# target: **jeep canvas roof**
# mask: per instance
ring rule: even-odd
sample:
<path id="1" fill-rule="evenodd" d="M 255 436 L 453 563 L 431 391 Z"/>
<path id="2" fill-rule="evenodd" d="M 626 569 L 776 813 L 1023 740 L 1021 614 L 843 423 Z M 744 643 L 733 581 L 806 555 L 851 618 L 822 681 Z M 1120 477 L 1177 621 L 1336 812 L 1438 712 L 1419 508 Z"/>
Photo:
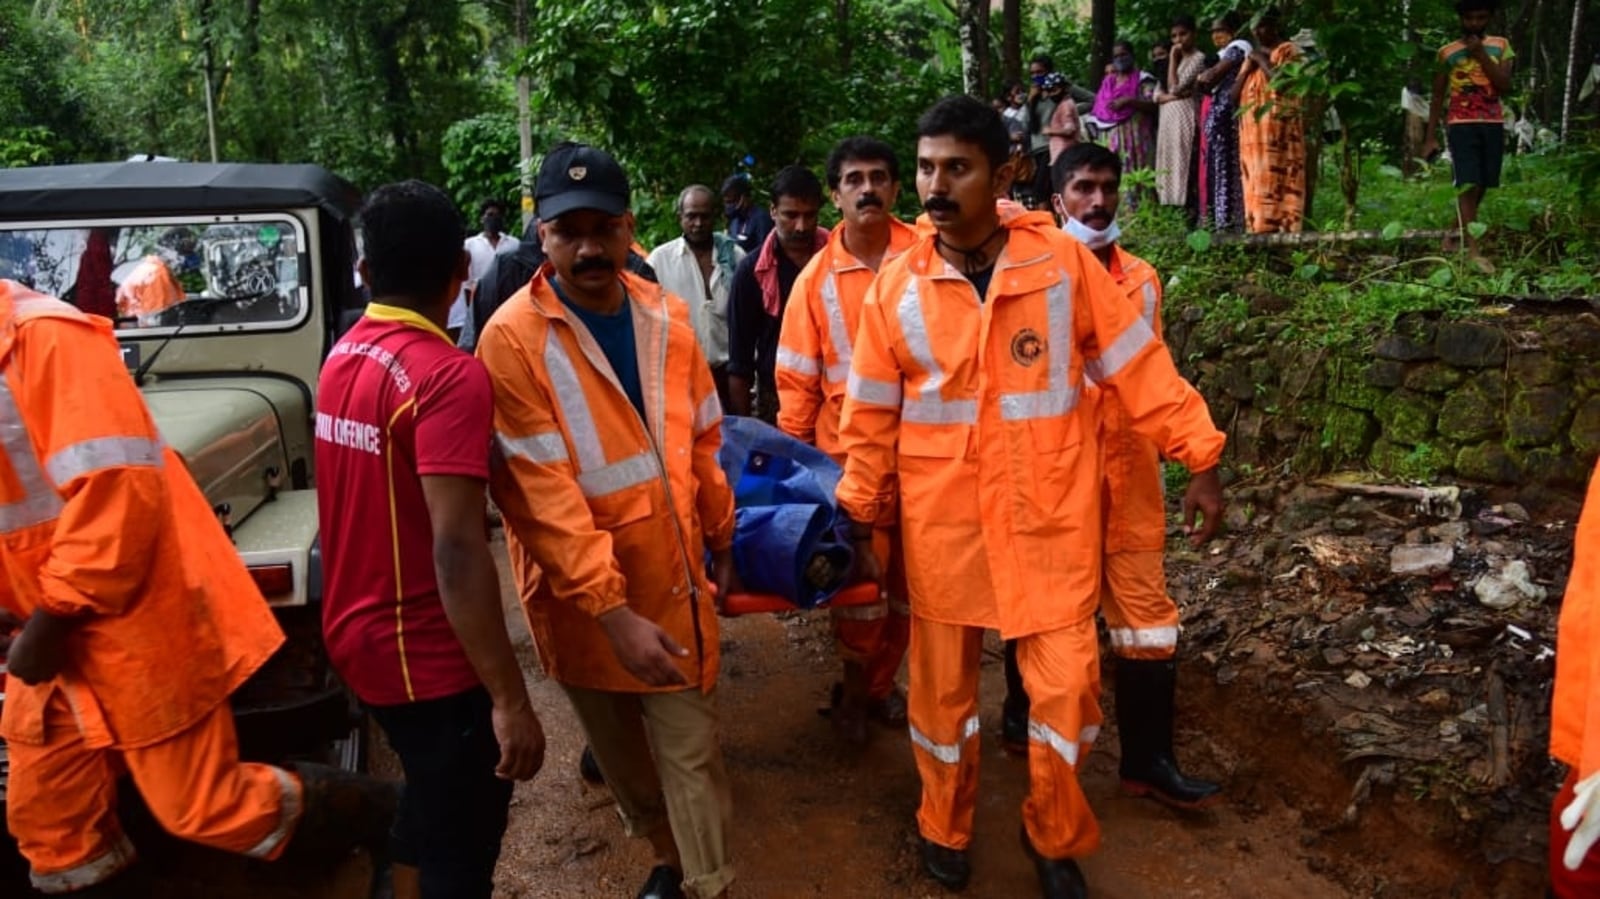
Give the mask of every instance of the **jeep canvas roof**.
<path id="1" fill-rule="evenodd" d="M 266 211 L 298 206 L 315 206 L 339 220 L 352 219 L 362 198 L 354 186 L 319 166 L 306 164 L 178 163 L 143 161 L 0 169 L 0 220 L 86 215 Z"/>

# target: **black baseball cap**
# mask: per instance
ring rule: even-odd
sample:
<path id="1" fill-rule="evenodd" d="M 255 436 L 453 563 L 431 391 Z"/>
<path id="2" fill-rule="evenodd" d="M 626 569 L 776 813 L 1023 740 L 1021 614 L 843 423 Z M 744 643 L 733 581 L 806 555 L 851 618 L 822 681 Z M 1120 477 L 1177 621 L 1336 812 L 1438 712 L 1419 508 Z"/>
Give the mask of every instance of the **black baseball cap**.
<path id="1" fill-rule="evenodd" d="M 541 165 L 535 187 L 536 213 L 542 221 L 548 222 L 570 211 L 586 209 L 596 210 L 609 215 L 620 215 L 629 210 L 631 194 L 627 176 L 617 161 L 608 153 L 592 146 L 573 142 L 561 142 L 548 151 Z"/>

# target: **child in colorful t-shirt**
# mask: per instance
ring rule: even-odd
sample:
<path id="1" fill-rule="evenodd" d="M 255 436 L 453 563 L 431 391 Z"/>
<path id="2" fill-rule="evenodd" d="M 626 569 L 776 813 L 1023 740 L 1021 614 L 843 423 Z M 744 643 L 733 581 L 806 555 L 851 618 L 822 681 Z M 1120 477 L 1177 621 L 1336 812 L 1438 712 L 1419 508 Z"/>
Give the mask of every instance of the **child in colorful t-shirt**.
<path id="1" fill-rule="evenodd" d="M 1514 55 L 1507 38 L 1486 34 L 1495 6 L 1494 0 L 1459 0 L 1456 4 L 1463 37 L 1439 49 L 1427 135 L 1422 154 L 1430 159 L 1438 149 L 1437 133 L 1442 113 L 1445 117 L 1446 133 L 1457 188 L 1469 187 L 1458 195 L 1459 223 L 1468 243 L 1470 255 L 1481 269 L 1492 270 L 1492 266 L 1478 253 L 1478 242 L 1468 227 L 1476 220 L 1479 205 L 1488 189 L 1499 186 L 1504 144 L 1504 118 L 1500 97 L 1509 91 Z"/>

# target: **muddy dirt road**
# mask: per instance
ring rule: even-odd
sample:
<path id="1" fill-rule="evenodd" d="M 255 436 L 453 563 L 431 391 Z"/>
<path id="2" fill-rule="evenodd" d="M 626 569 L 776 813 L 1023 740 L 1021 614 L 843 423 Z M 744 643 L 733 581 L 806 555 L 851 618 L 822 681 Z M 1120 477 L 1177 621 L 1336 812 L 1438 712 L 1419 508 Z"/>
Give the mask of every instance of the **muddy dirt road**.
<path id="1" fill-rule="evenodd" d="M 1103 848 L 1082 864 L 1096 899 L 1161 899 L 1538 896 L 1525 878 L 1508 885 L 1488 879 L 1454 848 L 1431 843 L 1380 795 L 1367 803 L 1358 825 L 1338 823 L 1352 786 L 1324 738 L 1268 706 L 1244 679 L 1224 688 L 1197 660 L 1189 660 L 1180 686 L 1179 757 L 1189 770 L 1227 782 L 1227 801 L 1214 811 L 1183 817 L 1118 792 L 1116 725 L 1111 719 L 1083 769 L 1085 787 L 1103 825 Z M 732 848 L 739 875 L 735 895 L 776 899 L 811 896 L 912 899 L 945 895 L 917 866 L 913 817 L 919 789 L 906 733 L 879 728 L 864 752 L 843 751 L 817 710 L 836 671 L 824 615 L 761 616 L 723 622 L 723 745 L 734 786 L 736 823 Z M 605 789 L 586 786 L 576 774 L 583 738 L 560 689 L 540 677 L 520 614 L 511 614 L 513 630 L 550 743 L 545 768 L 533 782 L 519 785 L 497 878 L 496 897 L 633 897 L 650 866 L 646 845 L 625 837 Z M 1018 845 L 1019 807 L 1025 788 L 1025 764 L 1000 752 L 996 735 L 1003 680 L 997 640 L 991 642 L 984 666 L 981 785 L 970 897 L 1038 896 L 1034 873 Z M 292 871 L 148 841 L 140 847 L 159 872 L 158 897 L 359 897 L 364 862 L 358 858 L 334 872 Z M 28 891 L 0 876 L 0 895 L 11 897 Z M 376 766 L 393 765 L 376 749 Z"/>

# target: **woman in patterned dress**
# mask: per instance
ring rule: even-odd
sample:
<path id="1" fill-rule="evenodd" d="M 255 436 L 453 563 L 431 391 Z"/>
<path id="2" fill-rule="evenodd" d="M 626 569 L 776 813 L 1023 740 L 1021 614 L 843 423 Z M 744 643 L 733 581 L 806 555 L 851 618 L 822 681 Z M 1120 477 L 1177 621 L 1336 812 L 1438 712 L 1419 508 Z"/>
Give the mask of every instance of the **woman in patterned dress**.
<path id="1" fill-rule="evenodd" d="M 1132 45 L 1126 39 L 1114 43 L 1110 70 L 1102 80 L 1092 114 L 1098 122 L 1105 145 L 1122 158 L 1124 172 L 1150 168 L 1154 162 L 1155 77 L 1137 69 Z"/>
<path id="2" fill-rule="evenodd" d="M 1199 76 L 1198 84 L 1210 92 L 1211 106 L 1202 124 L 1206 147 L 1206 204 L 1217 231 L 1239 231 L 1243 224 L 1243 205 L 1239 158 L 1237 104 L 1232 95 L 1232 89 L 1240 67 L 1253 49 L 1249 42 L 1236 36 L 1241 22 L 1237 13 L 1229 12 L 1213 22 L 1211 38 L 1219 50 L 1218 62 Z"/>

